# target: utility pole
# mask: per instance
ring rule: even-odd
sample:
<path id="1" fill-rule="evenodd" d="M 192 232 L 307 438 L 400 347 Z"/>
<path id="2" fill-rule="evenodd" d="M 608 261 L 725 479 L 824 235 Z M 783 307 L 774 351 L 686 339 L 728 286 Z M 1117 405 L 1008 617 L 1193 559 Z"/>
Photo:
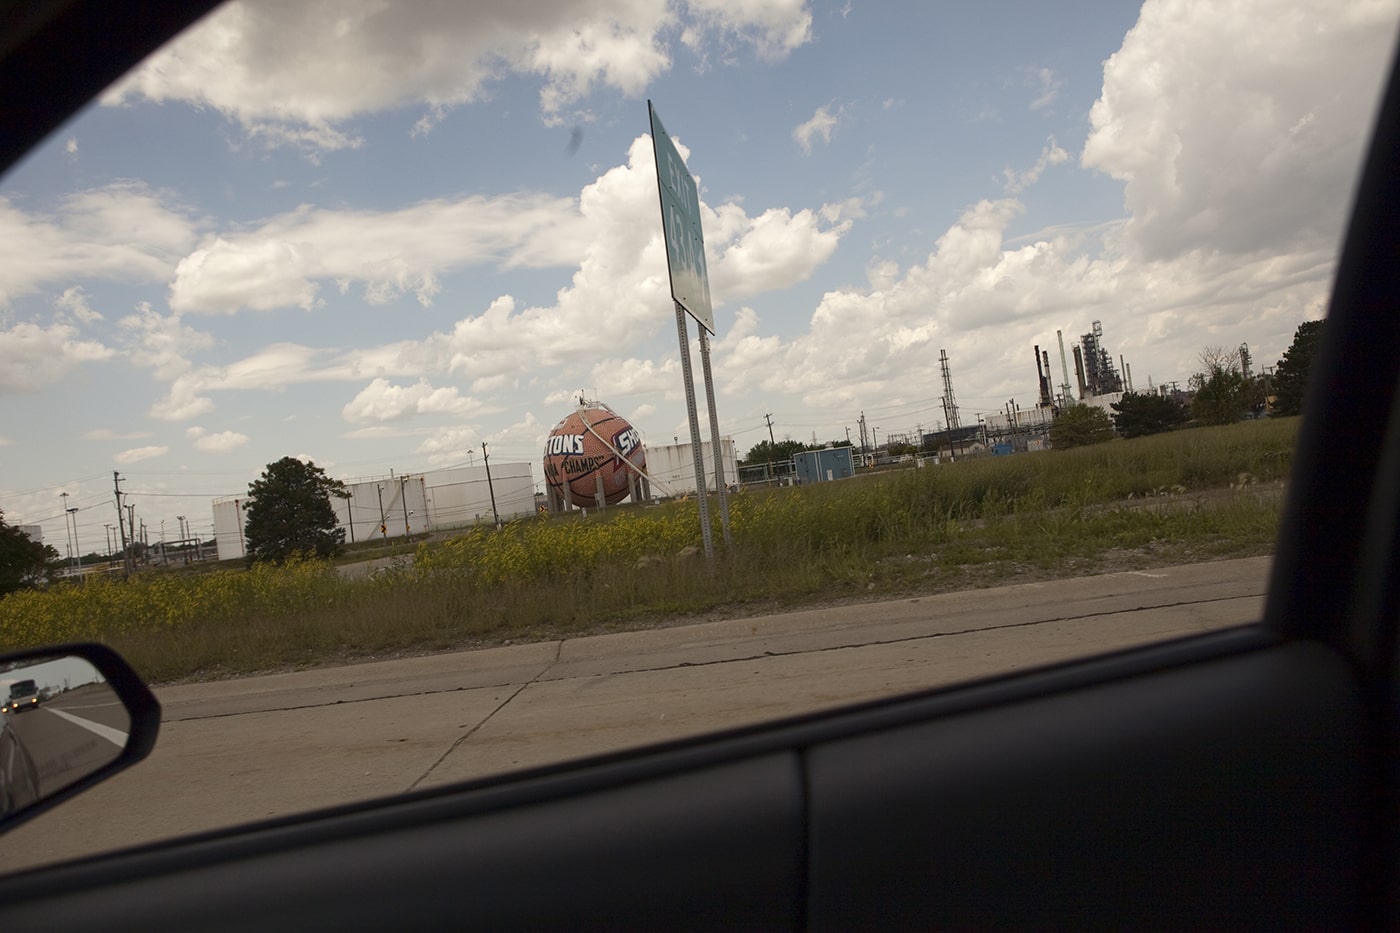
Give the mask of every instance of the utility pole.
<path id="1" fill-rule="evenodd" d="M 129 529 L 132 548 L 132 563 L 134 567 L 135 555 L 135 546 L 138 540 L 136 534 L 136 524 L 134 514 L 134 504 L 127 504 L 128 516 L 128 531 Z"/>
<path id="2" fill-rule="evenodd" d="M 63 501 L 63 505 L 65 525 L 65 540 L 67 552 L 71 569 L 73 554 L 73 546 L 69 523 L 70 515 L 67 505 L 69 494 L 65 491 L 60 493 L 60 496 Z"/>
<path id="3" fill-rule="evenodd" d="M 497 508 L 489 465 L 489 456 L 487 450 L 487 443 L 482 441 L 483 458 L 488 482 L 488 486 L 492 507 L 494 524 L 498 531 L 501 527 L 501 523 Z"/>
<path id="4" fill-rule="evenodd" d="M 406 497 L 405 493 L 407 477 L 401 475 L 399 479 L 401 490 L 401 501 L 404 513 L 405 534 L 406 538 L 411 535 L 409 519 L 410 512 L 407 507 Z"/>
<path id="5" fill-rule="evenodd" d="M 770 436 L 770 442 L 769 455 L 767 465 L 767 478 L 771 481 L 773 473 L 773 455 L 775 452 L 776 443 L 774 439 L 771 413 L 765 413 L 765 418 Z"/>
<path id="6" fill-rule="evenodd" d="M 380 529 L 383 542 L 387 547 L 387 526 L 385 512 L 382 499 L 383 483 L 377 484 L 377 493 L 381 520 Z"/>
<path id="7" fill-rule="evenodd" d="M 131 556 L 127 548 L 126 534 L 123 524 L 120 483 L 120 477 L 118 471 L 113 471 L 116 508 L 119 521 L 118 526 L 124 558 L 124 573 L 129 577 L 133 570 Z"/>

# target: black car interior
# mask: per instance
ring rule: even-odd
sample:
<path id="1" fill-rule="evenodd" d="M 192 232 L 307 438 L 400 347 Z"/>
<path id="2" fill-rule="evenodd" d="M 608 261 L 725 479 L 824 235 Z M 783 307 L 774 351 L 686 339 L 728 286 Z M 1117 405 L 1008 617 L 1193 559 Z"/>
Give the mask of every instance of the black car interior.
<path id="1" fill-rule="evenodd" d="M 1397 788 L 1396 636 L 1400 515 L 1400 87 L 1392 72 L 1356 195 L 1288 490 L 1265 617 L 1254 625 L 735 731 L 238 828 L 0 877 L 0 923 L 7 929 L 664 929 L 1341 929 L 1396 926 Z M 211 4 L 110 4 L 77 0 L 17 5 L 2 14 L 3 168 L 110 81 Z"/>

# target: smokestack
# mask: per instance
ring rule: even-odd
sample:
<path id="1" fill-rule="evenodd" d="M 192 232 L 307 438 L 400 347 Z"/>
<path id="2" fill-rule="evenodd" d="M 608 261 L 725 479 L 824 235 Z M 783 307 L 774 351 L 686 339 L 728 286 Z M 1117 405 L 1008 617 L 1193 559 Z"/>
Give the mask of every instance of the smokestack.
<path id="1" fill-rule="evenodd" d="M 1056 334 L 1062 366 L 1062 391 L 1066 401 L 1069 400 L 1071 389 L 1064 345 L 1061 331 L 1057 330 Z"/>
<path id="2" fill-rule="evenodd" d="M 1074 345 L 1072 349 L 1073 356 L 1075 360 L 1075 370 L 1078 383 L 1079 395 L 1079 399 L 1083 399 L 1087 396 L 1087 391 L 1085 379 L 1084 364 L 1082 349 L 1079 345 Z"/>
<path id="3" fill-rule="evenodd" d="M 1041 349 L 1036 344 L 1033 349 L 1037 371 L 1038 407 L 1045 408 L 1049 406 L 1049 381 L 1046 373 L 1042 367 Z"/>

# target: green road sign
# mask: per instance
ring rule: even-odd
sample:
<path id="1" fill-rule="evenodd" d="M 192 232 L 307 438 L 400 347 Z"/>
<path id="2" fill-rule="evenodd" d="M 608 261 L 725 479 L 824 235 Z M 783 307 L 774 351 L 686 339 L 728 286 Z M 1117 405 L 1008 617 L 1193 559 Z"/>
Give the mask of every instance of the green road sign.
<path id="1" fill-rule="evenodd" d="M 648 101 L 651 128 L 672 296 L 710 334 L 716 334 L 709 288 L 697 187 L 650 101 Z"/>

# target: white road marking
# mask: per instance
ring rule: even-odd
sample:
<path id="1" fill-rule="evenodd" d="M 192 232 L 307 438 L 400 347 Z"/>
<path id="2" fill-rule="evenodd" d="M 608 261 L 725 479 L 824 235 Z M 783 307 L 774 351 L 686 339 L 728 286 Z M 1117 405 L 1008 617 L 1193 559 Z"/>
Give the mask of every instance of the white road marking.
<path id="1" fill-rule="evenodd" d="M 75 716 L 62 710 L 48 708 L 48 711 L 72 723 L 88 730 L 122 748 L 126 747 L 129 737 L 128 733 Z"/>

